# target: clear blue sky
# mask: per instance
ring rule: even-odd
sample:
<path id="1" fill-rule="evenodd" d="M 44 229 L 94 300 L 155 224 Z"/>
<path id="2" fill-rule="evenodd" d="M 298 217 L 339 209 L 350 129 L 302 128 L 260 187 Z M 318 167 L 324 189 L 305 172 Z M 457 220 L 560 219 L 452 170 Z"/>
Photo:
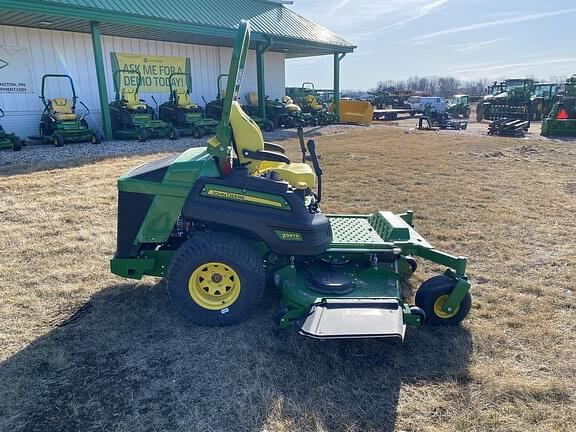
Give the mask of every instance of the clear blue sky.
<path id="1" fill-rule="evenodd" d="M 576 40 L 574 33 L 576 22 L 576 1 L 503 0 L 296 0 L 290 9 L 324 26 L 359 47 L 342 61 L 342 89 L 365 89 L 374 87 L 378 80 L 402 79 L 415 74 L 422 76 L 449 75 L 462 79 L 482 78 L 531 77 L 546 79 L 550 77 L 564 77 L 576 73 Z M 325 57 L 289 60 L 287 64 L 287 86 L 298 85 L 305 81 L 314 81 L 318 87 L 332 88 L 332 57 Z"/>

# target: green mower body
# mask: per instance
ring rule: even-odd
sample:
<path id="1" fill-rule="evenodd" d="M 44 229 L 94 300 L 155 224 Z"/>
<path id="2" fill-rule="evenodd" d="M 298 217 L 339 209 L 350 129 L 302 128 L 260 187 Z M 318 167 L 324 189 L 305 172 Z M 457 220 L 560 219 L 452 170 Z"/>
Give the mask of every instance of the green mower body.
<path id="1" fill-rule="evenodd" d="M 32 140 L 39 141 L 44 144 L 53 144 L 58 147 L 62 147 L 65 143 L 90 142 L 94 144 L 100 144 L 103 138 L 100 132 L 90 128 L 86 120 L 90 112 L 86 105 L 82 102 L 78 101 L 73 80 L 69 75 L 53 74 L 47 74 L 42 77 L 41 98 L 44 107 L 39 126 L 39 135 L 28 137 Z M 47 83 L 55 80 L 64 80 L 68 82 L 71 90 L 71 98 L 57 98 L 47 99 L 46 92 Z M 79 114 L 76 109 L 78 103 L 87 111 L 83 114 Z"/>
<path id="2" fill-rule="evenodd" d="M 187 73 L 181 73 L 175 72 L 170 75 L 169 79 L 170 93 L 169 100 L 159 106 L 159 118 L 167 123 L 171 124 L 179 136 L 192 136 L 195 138 L 200 138 L 208 134 L 214 134 L 218 121 L 206 117 L 202 108 L 190 100 L 191 88 L 191 76 Z M 185 77 L 185 86 L 179 88 L 175 86 L 175 78 L 179 76 Z"/>
<path id="3" fill-rule="evenodd" d="M 113 135 L 114 139 L 123 140 L 129 140 L 136 139 L 143 142 L 149 139 L 161 138 L 178 139 L 178 134 L 169 122 L 157 119 L 153 108 L 140 98 L 139 91 L 142 80 L 141 74 L 136 70 L 119 70 L 114 73 L 115 101 L 111 102 L 109 106 Z M 123 74 L 132 75 L 137 76 L 135 81 L 131 79 L 126 82 L 122 83 Z M 128 86 L 127 83 L 137 82 L 135 88 Z"/>
<path id="4" fill-rule="evenodd" d="M 559 97 L 558 101 L 554 104 L 548 116 L 543 120 L 542 124 L 541 135 L 551 137 L 576 137 L 576 74 L 566 80 L 565 84 L 562 85 L 558 93 Z"/>
<path id="5" fill-rule="evenodd" d="M 15 133 L 7 133 L 0 124 L 0 150 L 9 149 L 16 151 L 20 151 L 24 143 L 19 137 L 17 137 Z M 5 115 L 4 111 L 0 108 L 0 118 L 4 117 Z"/>
<path id="6" fill-rule="evenodd" d="M 471 303 L 466 272 L 466 260 L 435 249 L 413 229 L 413 212 L 399 214 L 383 211 L 367 215 L 326 215 L 320 212 L 322 173 L 312 139 L 305 146 L 301 127 L 299 133 L 303 163 L 290 162 L 281 146 L 264 142 L 260 131 L 237 102 L 241 78 L 250 41 L 248 23 L 242 21 L 232 57 L 229 80 L 221 119 L 215 135 L 204 148 L 192 148 L 181 154 L 143 165 L 123 175 L 119 180 L 117 250 L 111 261 L 111 272 L 126 278 L 139 279 L 145 276 L 166 277 L 168 290 L 175 308 L 195 323 L 207 325 L 230 325 L 245 319 L 256 309 L 268 282 L 281 290 L 282 298 L 274 318 L 280 327 L 296 327 L 301 334 L 319 339 L 380 337 L 403 339 L 406 326 L 457 324 L 467 315 Z M 417 267 L 415 256 L 446 266 L 446 272 L 423 283 L 412 306 L 403 296 L 401 285 Z M 266 161 L 257 171 L 254 167 L 254 161 Z M 304 162 L 308 156 L 312 161 L 313 169 Z"/>

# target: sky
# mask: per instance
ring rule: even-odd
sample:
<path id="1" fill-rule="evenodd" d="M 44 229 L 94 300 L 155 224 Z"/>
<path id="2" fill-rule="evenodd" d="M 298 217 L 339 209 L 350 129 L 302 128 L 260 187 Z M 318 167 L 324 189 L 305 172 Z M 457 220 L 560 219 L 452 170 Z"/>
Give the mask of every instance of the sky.
<path id="1" fill-rule="evenodd" d="M 565 77 L 576 73 L 576 40 L 574 33 L 576 22 L 576 0 L 561 0 L 548 3 L 540 0 L 295 0 L 293 5 L 287 6 L 303 16 L 322 25 L 358 47 L 355 52 L 346 56 L 341 62 L 341 89 L 364 90 L 374 87 L 378 81 L 404 79 L 410 76 L 453 76 L 462 80 L 480 78 L 498 79 L 528 77 L 547 79 L 551 77 Z M 317 88 L 333 88 L 333 56 L 287 60 L 286 80 L 287 86 L 297 86 L 306 81 L 314 81 Z"/>

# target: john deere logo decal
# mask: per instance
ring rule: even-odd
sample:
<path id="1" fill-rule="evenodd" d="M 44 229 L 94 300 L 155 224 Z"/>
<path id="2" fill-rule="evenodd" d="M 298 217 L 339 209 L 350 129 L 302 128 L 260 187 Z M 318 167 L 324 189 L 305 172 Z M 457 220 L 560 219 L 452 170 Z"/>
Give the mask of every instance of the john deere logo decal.
<path id="1" fill-rule="evenodd" d="M 0 58 L 0 70 L 10 65 L 9 64 L 9 63 L 4 60 Z"/>
<path id="2" fill-rule="evenodd" d="M 296 232 L 279 231 L 275 231 L 276 235 L 282 240 L 289 241 L 303 241 L 302 235 L 300 233 Z"/>

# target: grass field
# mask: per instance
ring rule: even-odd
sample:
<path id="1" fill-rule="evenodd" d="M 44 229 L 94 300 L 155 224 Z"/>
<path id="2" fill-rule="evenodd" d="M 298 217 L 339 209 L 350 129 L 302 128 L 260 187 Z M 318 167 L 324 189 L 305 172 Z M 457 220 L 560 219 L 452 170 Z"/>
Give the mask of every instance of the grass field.
<path id="1" fill-rule="evenodd" d="M 137 283 L 111 276 L 107 263 L 115 248 L 115 178 L 130 167 L 159 156 L 143 156 L 108 160 L 63 169 L 0 177 L 0 231 L 0 431 L 359 431 L 572 431 L 576 422 L 576 311 L 574 273 L 576 266 L 576 148 L 574 143 L 517 140 L 430 133 L 406 133 L 399 129 L 376 127 L 317 139 L 325 173 L 324 212 L 365 213 L 378 209 L 415 210 L 417 230 L 442 249 L 469 257 L 474 306 L 462 328 L 410 330 L 403 346 L 380 341 L 316 342 L 291 333 L 276 333 L 271 320 L 278 295 L 271 289 L 254 318 L 233 328 L 197 328 L 172 312 L 162 283 L 151 278 Z M 408 290 L 442 269 L 423 263 Z M 285 143 L 295 157 L 297 142 Z"/>

